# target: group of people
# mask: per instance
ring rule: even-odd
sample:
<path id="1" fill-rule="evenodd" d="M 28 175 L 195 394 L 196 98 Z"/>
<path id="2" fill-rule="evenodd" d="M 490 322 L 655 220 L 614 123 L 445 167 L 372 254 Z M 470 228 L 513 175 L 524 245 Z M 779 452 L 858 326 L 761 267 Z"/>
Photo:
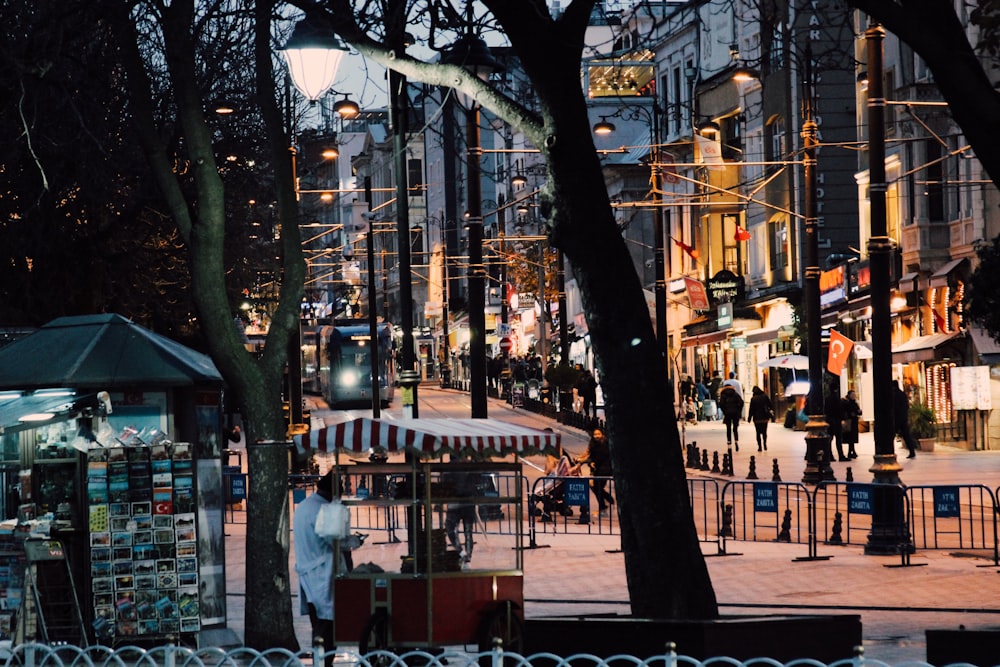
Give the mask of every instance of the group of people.
<path id="1" fill-rule="evenodd" d="M 859 421 L 862 411 L 857 399 L 856 393 L 852 388 L 843 399 L 834 390 L 828 391 L 824 404 L 824 411 L 827 423 L 827 430 L 836 447 L 837 461 L 846 462 L 857 458 L 856 446 L 859 438 Z M 846 444 L 848 448 L 847 454 L 843 451 Z"/>

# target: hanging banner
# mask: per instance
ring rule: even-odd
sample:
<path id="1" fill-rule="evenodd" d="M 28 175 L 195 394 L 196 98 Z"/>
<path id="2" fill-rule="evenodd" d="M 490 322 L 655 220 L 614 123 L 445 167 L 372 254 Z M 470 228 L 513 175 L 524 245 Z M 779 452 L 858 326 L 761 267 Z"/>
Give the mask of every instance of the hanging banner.
<path id="1" fill-rule="evenodd" d="M 697 311 L 710 309 L 710 305 L 706 289 L 703 283 L 691 277 L 684 277 L 685 285 L 691 309 Z"/>
<path id="2" fill-rule="evenodd" d="M 840 375 L 855 343 L 850 339 L 836 331 L 831 329 L 830 334 L 828 360 L 827 370 L 832 374 L 836 375 Z"/>
<path id="3" fill-rule="evenodd" d="M 698 158 L 697 162 L 708 166 L 709 170 L 720 170 L 725 168 L 725 163 L 721 154 L 721 145 L 718 137 L 710 138 L 695 133 L 696 147 L 698 150 Z"/>

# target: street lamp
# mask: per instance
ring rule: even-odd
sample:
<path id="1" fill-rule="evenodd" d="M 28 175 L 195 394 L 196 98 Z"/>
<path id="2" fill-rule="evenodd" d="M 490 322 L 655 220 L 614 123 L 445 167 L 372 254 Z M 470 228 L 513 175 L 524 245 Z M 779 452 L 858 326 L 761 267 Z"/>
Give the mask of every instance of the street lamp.
<path id="1" fill-rule="evenodd" d="M 466 111 L 467 175 L 469 264 L 468 275 L 469 345 L 471 416 L 477 418 L 487 418 L 487 385 L 485 331 L 485 269 L 482 252 L 483 228 L 481 178 L 480 107 L 474 99 L 464 99 L 462 104 Z M 501 69 L 499 62 L 493 57 L 484 41 L 468 31 L 454 43 L 442 56 L 441 63 L 461 67 L 469 71 L 475 76 L 484 80 L 491 74 Z"/>
<path id="2" fill-rule="evenodd" d="M 338 38 L 324 21 L 308 16 L 296 23 L 291 35 L 281 50 L 286 60 L 290 77 L 299 92 L 313 103 L 326 93 L 334 81 L 340 61 L 349 48 Z M 288 356 L 288 383 L 289 423 L 293 428 L 300 428 L 304 416 L 302 406 L 301 337 L 301 313 L 299 313 L 295 330 L 289 343 Z M 289 153 L 293 183 L 297 189 L 296 162 L 296 149 L 291 145 Z"/>
<path id="3" fill-rule="evenodd" d="M 292 33 L 281 50 L 286 60 L 291 78 L 296 87 L 310 102 L 314 103 L 327 92 L 332 85 L 343 56 L 350 49 L 333 31 L 326 22 L 314 17 L 307 16 L 296 23 Z"/>
<path id="4" fill-rule="evenodd" d="M 869 554 L 895 554 L 902 548 L 913 550 L 904 515 L 903 494 L 898 472 L 902 469 L 895 455 L 895 418 L 907 418 L 894 415 L 891 338 L 890 270 L 893 246 L 887 232 L 884 113 L 886 101 L 883 96 L 883 45 L 886 31 L 879 25 L 873 24 L 865 31 L 869 78 L 867 102 L 869 142 L 869 161 L 870 235 L 868 244 L 871 275 L 872 349 L 874 408 L 875 419 L 874 428 L 875 452 L 874 463 L 870 470 L 874 475 L 872 528 L 864 551 Z"/>
<path id="5" fill-rule="evenodd" d="M 807 412 L 809 420 L 806 426 L 806 465 L 802 479 L 803 483 L 814 484 L 835 479 L 830 462 L 832 457 L 831 440 L 825 419 L 823 396 L 824 391 L 820 307 L 820 274 L 818 243 L 819 227 L 818 220 L 816 158 L 818 126 L 814 118 L 814 85 L 811 53 L 806 48 L 803 84 L 802 114 L 803 118 L 802 128 L 805 200 L 805 259 L 804 298 L 806 309 L 806 320 L 810 386 L 807 402 Z"/>

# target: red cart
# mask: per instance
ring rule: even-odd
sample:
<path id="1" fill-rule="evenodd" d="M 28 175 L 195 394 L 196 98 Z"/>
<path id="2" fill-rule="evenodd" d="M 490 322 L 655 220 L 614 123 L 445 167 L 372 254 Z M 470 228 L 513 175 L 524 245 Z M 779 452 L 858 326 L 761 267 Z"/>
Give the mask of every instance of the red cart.
<path id="1" fill-rule="evenodd" d="M 525 486 L 520 463 L 496 462 L 492 458 L 558 449 L 559 435 L 491 420 L 427 419 L 388 421 L 360 419 L 295 438 L 299 446 L 336 451 L 341 502 L 350 509 L 351 529 L 368 535 L 363 546 L 352 553 L 353 567 L 334 567 L 334 631 L 337 644 L 357 642 L 362 653 L 380 649 L 401 650 L 475 644 L 482 651 L 489 650 L 498 637 L 507 650 L 520 652 L 523 647 L 523 501 Z M 372 463 L 371 452 L 409 452 L 407 463 Z M 448 462 L 437 460 L 447 454 Z M 365 457 L 347 461 L 353 455 Z"/>

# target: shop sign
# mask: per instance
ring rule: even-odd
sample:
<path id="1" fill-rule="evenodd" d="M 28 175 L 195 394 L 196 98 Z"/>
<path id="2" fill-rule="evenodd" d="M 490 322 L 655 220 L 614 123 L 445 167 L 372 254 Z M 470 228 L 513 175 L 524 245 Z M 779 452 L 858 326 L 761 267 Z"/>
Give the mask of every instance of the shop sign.
<path id="1" fill-rule="evenodd" d="M 717 328 L 720 330 L 731 327 L 733 323 L 733 307 L 731 303 L 725 302 L 727 303 L 720 303 L 718 307 Z"/>
<path id="2" fill-rule="evenodd" d="M 847 297 L 846 288 L 846 273 L 844 264 L 822 272 L 819 279 L 820 299 L 821 307 L 827 307 L 845 301 Z"/>
<path id="3" fill-rule="evenodd" d="M 710 306 L 708 295 L 703 283 L 693 278 L 685 277 L 684 282 L 687 292 L 690 306 L 694 311 L 704 310 L 708 310 Z"/>
<path id="4" fill-rule="evenodd" d="M 747 339 L 744 335 L 730 338 L 729 343 L 731 349 L 747 349 Z"/>
<path id="5" fill-rule="evenodd" d="M 868 260 L 852 263 L 848 278 L 849 282 L 849 292 L 851 296 L 870 291 L 871 285 L 871 272 Z"/>
<path id="6" fill-rule="evenodd" d="M 742 301 L 745 297 L 745 282 L 742 278 L 731 271 L 727 270 L 721 270 L 714 276 L 708 280 L 707 289 L 710 300 L 715 303 L 724 302 L 735 302 Z"/>

